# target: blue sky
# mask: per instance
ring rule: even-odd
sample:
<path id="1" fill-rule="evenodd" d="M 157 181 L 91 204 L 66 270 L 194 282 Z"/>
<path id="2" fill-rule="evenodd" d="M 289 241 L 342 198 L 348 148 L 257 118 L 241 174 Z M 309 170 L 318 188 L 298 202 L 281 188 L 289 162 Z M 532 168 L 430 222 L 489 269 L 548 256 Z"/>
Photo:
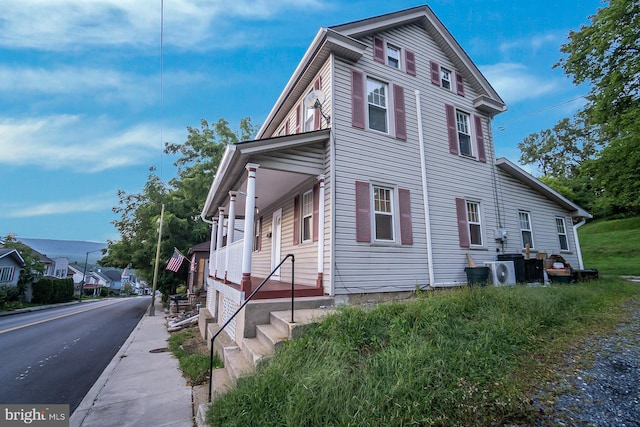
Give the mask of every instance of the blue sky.
<path id="1" fill-rule="evenodd" d="M 164 0 L 163 53 L 161 62 L 161 0 L 22 0 L 0 2 L 0 209 L 0 235 L 15 233 L 18 237 L 95 241 L 118 240 L 118 234 L 111 222 L 117 218 L 110 210 L 118 203 L 117 190 L 136 194 L 145 185 L 151 165 L 165 182 L 174 177 L 173 159 L 162 155 L 163 141 L 184 143 L 188 126 L 198 127 L 202 118 L 212 122 L 224 117 L 235 130 L 241 118 L 249 115 L 255 125 L 262 123 L 319 28 L 348 22 L 425 4 L 417 1 L 257 0 Z M 530 134 L 553 126 L 561 118 L 571 116 L 584 102 L 588 87 L 575 87 L 560 69 L 552 69 L 570 30 L 579 30 L 602 5 L 600 0 L 545 0 L 531 1 L 497 0 L 435 0 L 428 3 L 503 98 L 510 109 L 495 118 L 493 132 L 497 154 L 518 162 L 517 144 Z"/>

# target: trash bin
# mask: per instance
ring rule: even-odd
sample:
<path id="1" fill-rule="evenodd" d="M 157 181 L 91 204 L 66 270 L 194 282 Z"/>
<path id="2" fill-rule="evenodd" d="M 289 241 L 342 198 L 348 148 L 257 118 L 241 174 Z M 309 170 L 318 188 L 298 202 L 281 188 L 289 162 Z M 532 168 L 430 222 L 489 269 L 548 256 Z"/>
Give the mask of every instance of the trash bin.
<path id="1" fill-rule="evenodd" d="M 465 272 L 467 276 L 467 281 L 469 285 L 476 285 L 485 286 L 489 277 L 490 269 L 489 267 L 466 267 Z"/>
<path id="2" fill-rule="evenodd" d="M 524 256 L 521 254 L 497 254 L 497 261 L 513 261 L 515 270 L 516 280 L 517 283 L 526 282 L 525 269 Z"/>
<path id="3" fill-rule="evenodd" d="M 525 279 L 526 283 L 537 282 L 541 283 L 544 282 L 544 263 L 542 259 L 526 259 L 522 262 L 524 262 L 525 275 Z"/>

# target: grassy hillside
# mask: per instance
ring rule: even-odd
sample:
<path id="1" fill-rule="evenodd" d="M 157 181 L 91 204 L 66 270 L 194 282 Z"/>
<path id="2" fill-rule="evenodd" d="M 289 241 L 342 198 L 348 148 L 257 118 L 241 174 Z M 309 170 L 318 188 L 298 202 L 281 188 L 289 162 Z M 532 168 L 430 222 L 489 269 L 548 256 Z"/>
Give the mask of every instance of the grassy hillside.
<path id="1" fill-rule="evenodd" d="M 262 364 L 256 373 L 240 380 L 235 388 L 214 402 L 207 414 L 208 425 L 243 426 L 321 425 L 360 426 L 398 425 L 534 425 L 541 412 L 532 399 L 548 381 L 554 379 L 565 360 L 563 354 L 583 338 L 595 333 L 607 333 L 629 316 L 629 300 L 640 305 L 640 285 L 612 276 L 640 274 L 640 222 L 639 218 L 610 221 L 595 221 L 579 229 L 585 268 L 599 268 L 602 279 L 598 281 L 537 287 L 524 286 L 463 288 L 419 293 L 417 298 L 407 303 L 383 304 L 373 309 L 345 308 L 312 328 L 301 338 L 283 345 L 272 359 Z M 545 395 L 537 400 L 553 400 L 553 395 Z"/>
<path id="2" fill-rule="evenodd" d="M 591 222 L 578 229 L 585 268 L 597 268 L 602 275 L 640 275 L 640 217 L 615 220 L 600 220 Z"/>
<path id="3" fill-rule="evenodd" d="M 308 330 L 302 338 L 284 344 L 272 359 L 260 365 L 256 374 L 241 379 L 235 388 L 214 402 L 207 414 L 208 425 L 243 426 L 253 425 L 270 426 L 486 425 L 533 425 L 539 410 L 532 402 L 533 395 L 557 373 L 554 364 L 563 361 L 562 351 L 590 333 L 610 330 L 627 315 L 625 301 L 632 299 L 640 300 L 640 286 L 620 279 L 608 279 L 594 282 L 536 287 L 523 286 L 467 288 L 421 293 L 416 299 L 406 303 L 384 304 L 370 310 L 353 307 L 344 309 Z"/>

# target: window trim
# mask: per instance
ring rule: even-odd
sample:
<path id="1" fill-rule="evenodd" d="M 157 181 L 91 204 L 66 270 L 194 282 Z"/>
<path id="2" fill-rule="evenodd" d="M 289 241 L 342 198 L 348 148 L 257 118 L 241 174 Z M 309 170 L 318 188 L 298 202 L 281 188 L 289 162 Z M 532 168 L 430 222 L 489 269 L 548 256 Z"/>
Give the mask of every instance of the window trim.
<path id="1" fill-rule="evenodd" d="M 471 124 L 471 114 L 464 111 L 456 108 L 455 111 L 456 135 L 457 137 L 458 151 L 459 155 L 466 157 L 473 158 L 477 158 L 473 145 L 474 137 L 473 130 Z M 462 142 L 461 133 L 469 138 L 468 139 L 469 153 L 463 152 L 462 146 Z M 464 133 L 460 128 L 460 117 L 464 118 L 467 133 Z"/>
<path id="2" fill-rule="evenodd" d="M 389 115 L 390 94 L 389 89 L 390 86 L 388 82 L 367 75 L 365 78 L 365 87 L 366 107 L 365 111 L 366 119 L 366 129 L 378 132 L 383 134 L 390 135 L 391 133 Z M 383 109 L 380 105 L 370 102 L 370 93 L 373 93 L 369 89 L 369 82 L 373 82 L 381 84 L 385 92 L 384 95 L 384 121 L 385 129 L 384 131 L 371 127 L 371 119 L 370 110 L 372 106 L 375 108 Z"/>
<path id="3" fill-rule="evenodd" d="M 440 86 L 445 89 L 453 92 L 452 75 L 452 71 L 447 68 L 443 67 L 439 67 L 440 71 Z M 448 85 L 448 87 L 445 86 L 445 81 Z M 446 74 L 448 78 L 445 78 L 445 74 Z"/>
<path id="4" fill-rule="evenodd" d="M 397 237 L 396 223 L 398 219 L 396 213 L 396 188 L 392 186 L 380 185 L 373 182 L 370 187 L 371 221 L 372 241 L 375 243 L 396 243 Z M 391 238 L 389 239 L 378 238 L 377 231 L 377 219 L 378 215 L 382 215 L 390 217 L 390 224 Z M 375 197 L 376 193 L 376 189 L 379 189 L 388 192 L 389 198 L 388 202 L 390 206 L 388 211 L 377 210 Z"/>
<path id="5" fill-rule="evenodd" d="M 385 42 L 385 61 L 386 65 L 399 70 L 402 70 L 402 49 L 394 44 L 388 43 Z M 395 58 L 391 55 L 391 51 L 395 51 L 397 56 Z M 391 61 L 393 60 L 397 61 L 395 66 Z"/>
<path id="6" fill-rule="evenodd" d="M 469 235 L 469 243 L 470 247 L 484 247 L 484 243 L 482 221 L 482 217 L 481 202 L 473 200 L 465 199 L 466 216 L 467 222 L 467 227 Z M 480 243 L 473 243 L 473 234 L 471 230 L 471 225 L 477 225 L 479 232 Z M 474 204 L 477 208 L 477 221 L 472 221 L 470 217 L 470 213 L 469 206 Z"/>
<path id="7" fill-rule="evenodd" d="M 560 251 L 569 251 L 569 240 L 566 226 L 566 222 L 564 217 L 556 217 L 555 220 L 556 224 L 556 228 L 560 246 Z M 563 249 L 563 242 L 562 238 L 564 235 L 564 242 L 566 246 Z M 563 227 L 561 232 L 559 225 Z"/>
<path id="8" fill-rule="evenodd" d="M 533 236 L 533 231 L 531 213 L 528 211 L 522 210 L 518 210 L 518 218 L 521 240 L 523 250 L 527 246 L 524 237 L 524 233 L 527 232 L 530 234 L 530 244 L 529 249 L 533 250 L 535 248 L 535 244 Z M 522 216 L 525 215 L 527 219 L 529 229 L 522 228 Z"/>

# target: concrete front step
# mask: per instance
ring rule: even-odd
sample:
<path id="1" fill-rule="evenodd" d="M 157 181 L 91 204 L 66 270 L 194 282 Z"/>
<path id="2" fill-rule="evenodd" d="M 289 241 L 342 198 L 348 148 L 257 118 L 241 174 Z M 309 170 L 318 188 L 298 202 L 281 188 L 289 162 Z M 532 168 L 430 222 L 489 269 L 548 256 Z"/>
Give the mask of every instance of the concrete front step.
<path id="1" fill-rule="evenodd" d="M 229 377 L 235 381 L 242 376 L 251 372 L 255 368 L 247 359 L 239 347 L 233 348 L 224 348 L 224 367 L 227 371 Z"/>
<path id="2" fill-rule="evenodd" d="M 257 367 L 258 363 L 262 360 L 269 357 L 273 353 L 273 349 L 266 346 L 257 338 L 244 338 L 243 341 L 242 350 L 245 356 L 251 364 L 255 367 Z"/>

